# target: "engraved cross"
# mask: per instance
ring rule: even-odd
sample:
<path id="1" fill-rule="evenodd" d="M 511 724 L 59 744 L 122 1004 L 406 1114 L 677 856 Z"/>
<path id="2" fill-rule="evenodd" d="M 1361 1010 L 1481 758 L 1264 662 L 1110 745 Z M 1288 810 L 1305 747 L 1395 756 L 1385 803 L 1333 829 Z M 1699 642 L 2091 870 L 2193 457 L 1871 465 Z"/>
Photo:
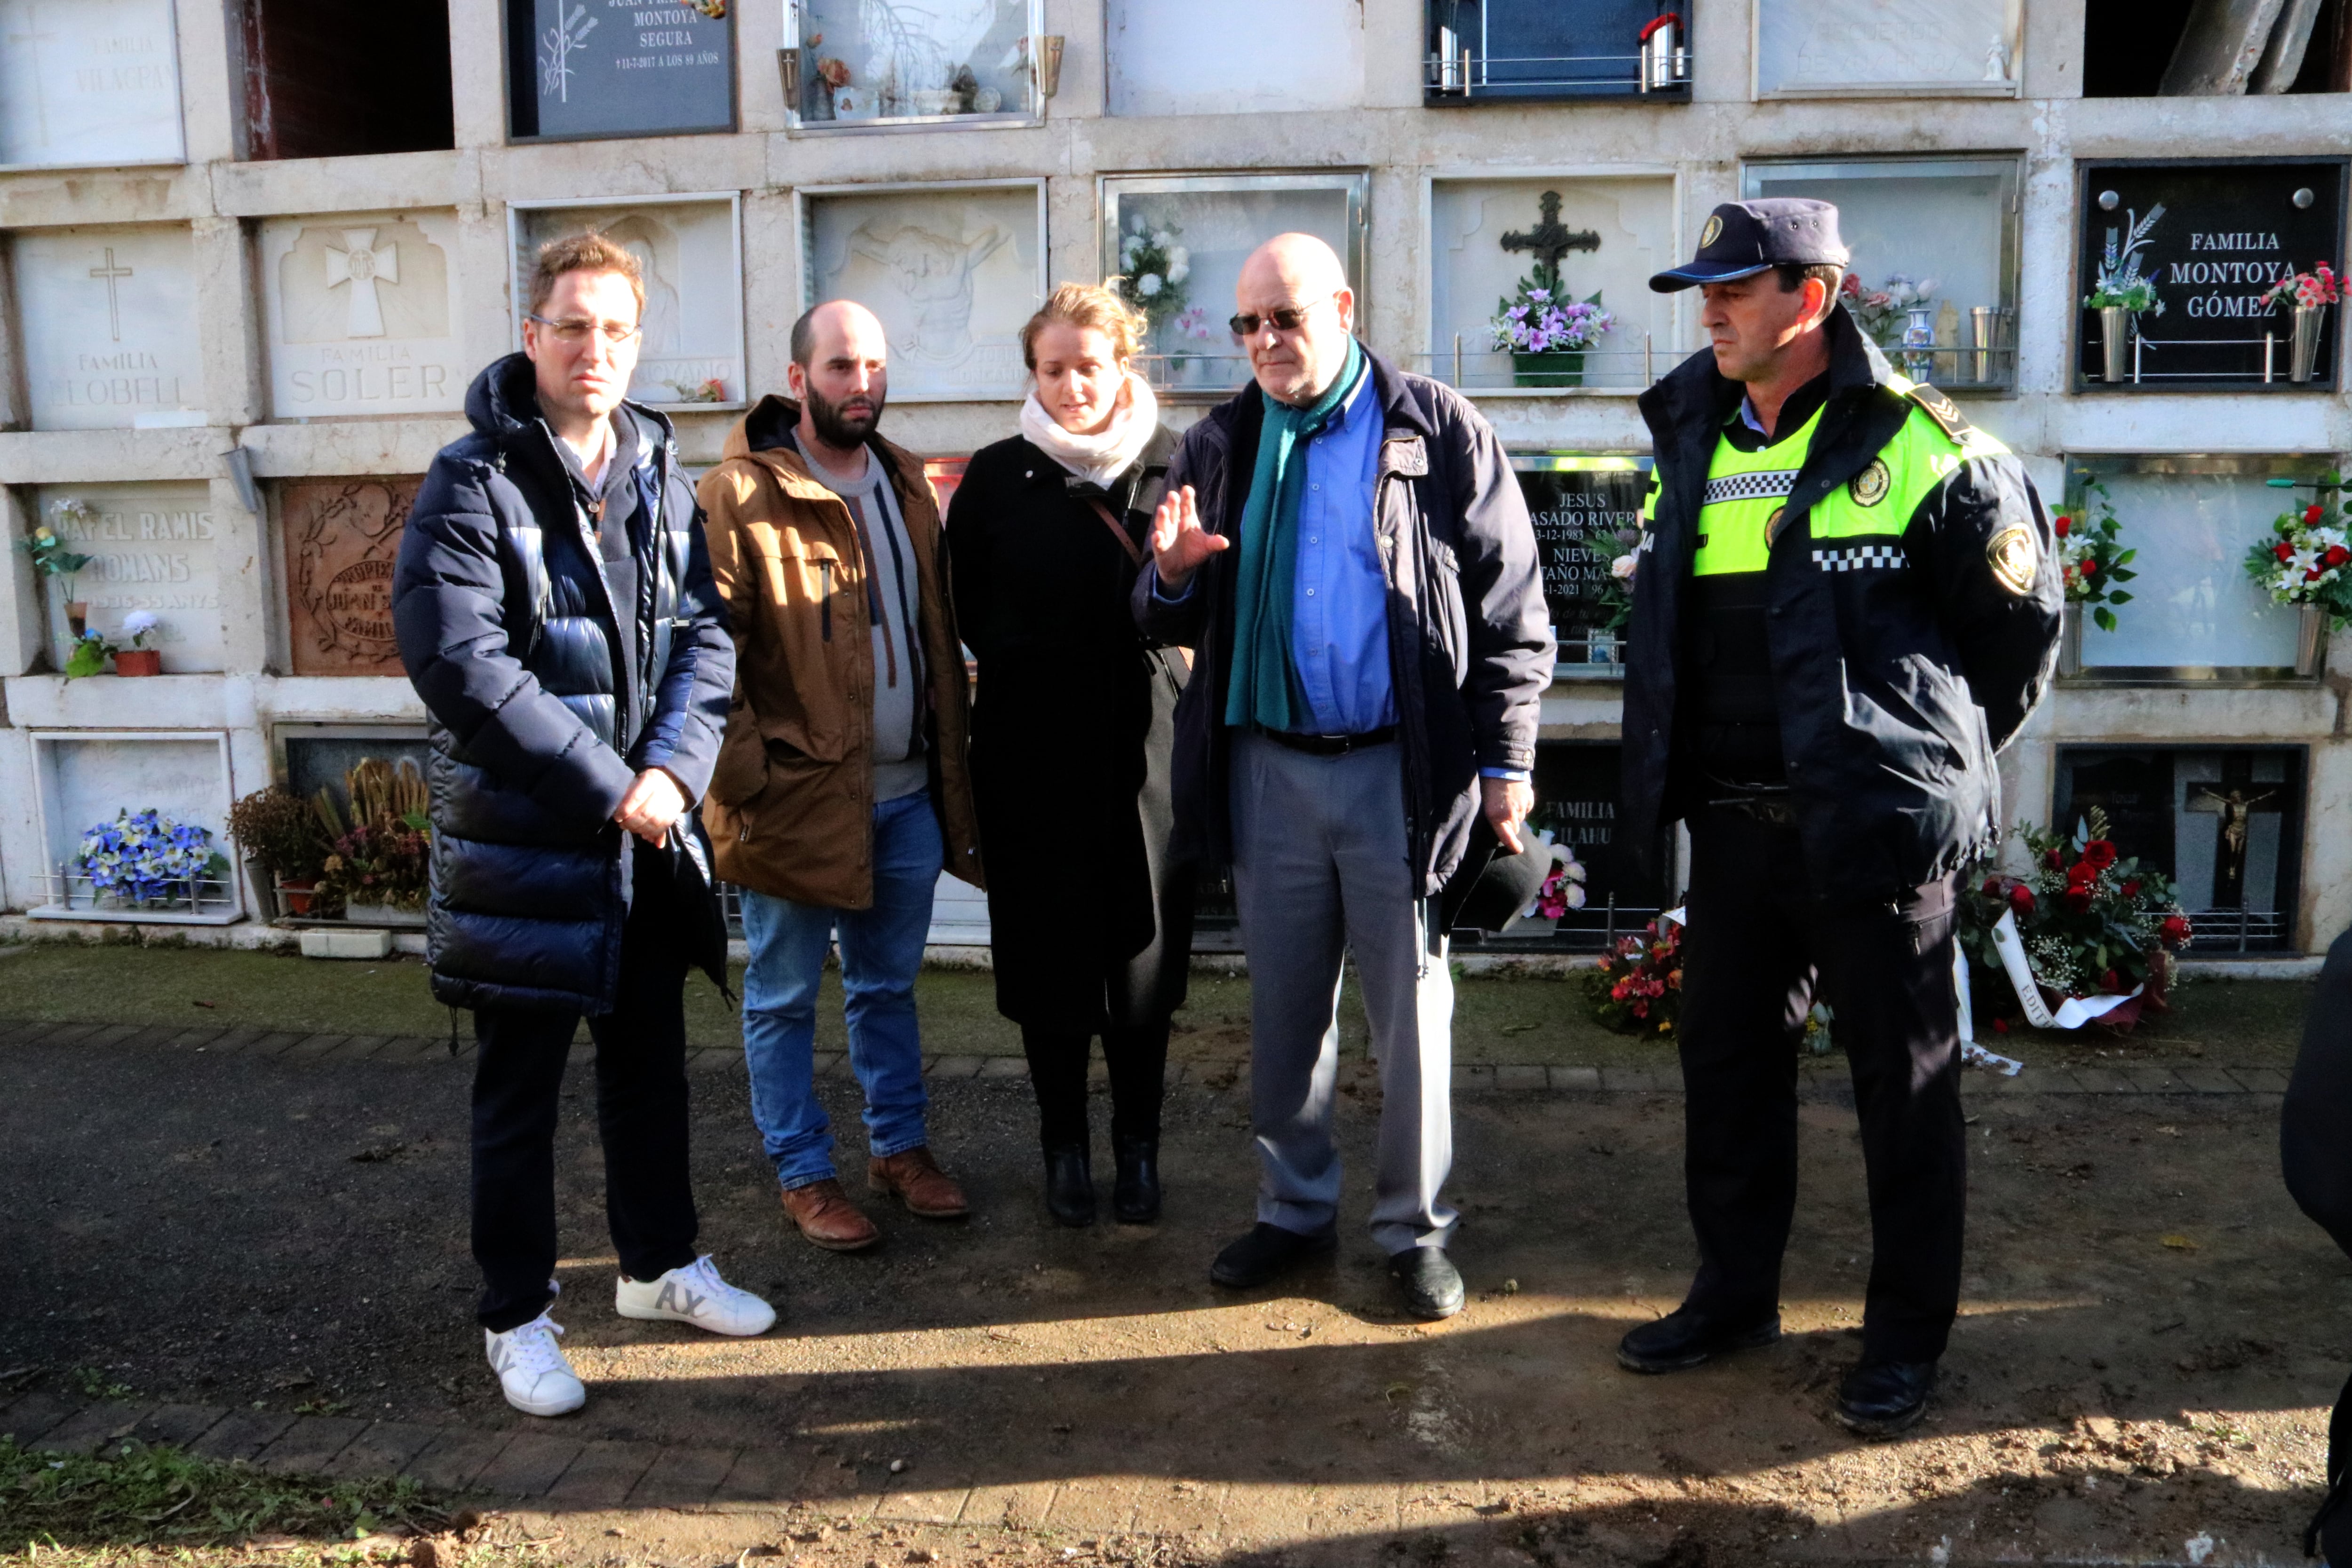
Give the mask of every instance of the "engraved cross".
<path id="1" fill-rule="evenodd" d="M 117 280 L 134 276 L 134 269 L 127 266 L 117 267 L 111 246 L 103 248 L 104 262 L 102 267 L 89 269 L 89 277 L 105 281 L 109 297 L 110 340 L 116 342 L 121 342 L 118 289 Z"/>

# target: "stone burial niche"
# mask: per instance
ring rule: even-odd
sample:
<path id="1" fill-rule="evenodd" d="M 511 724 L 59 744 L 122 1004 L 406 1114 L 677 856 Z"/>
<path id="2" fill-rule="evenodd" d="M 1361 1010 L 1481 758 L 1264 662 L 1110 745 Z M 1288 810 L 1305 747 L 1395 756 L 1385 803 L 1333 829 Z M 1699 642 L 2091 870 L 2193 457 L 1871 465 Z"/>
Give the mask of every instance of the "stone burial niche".
<path id="1" fill-rule="evenodd" d="M 177 163 L 184 157 L 173 0 L 0 0 L 0 169 Z"/>
<path id="2" fill-rule="evenodd" d="M 2344 0 L 2088 0 L 2084 9 L 2084 97 L 2214 96 L 2352 91 L 2352 5 Z"/>
<path id="3" fill-rule="evenodd" d="M 455 144 L 446 0 L 244 0 L 232 10 L 242 63 L 240 153 L 252 161 L 451 149 Z"/>

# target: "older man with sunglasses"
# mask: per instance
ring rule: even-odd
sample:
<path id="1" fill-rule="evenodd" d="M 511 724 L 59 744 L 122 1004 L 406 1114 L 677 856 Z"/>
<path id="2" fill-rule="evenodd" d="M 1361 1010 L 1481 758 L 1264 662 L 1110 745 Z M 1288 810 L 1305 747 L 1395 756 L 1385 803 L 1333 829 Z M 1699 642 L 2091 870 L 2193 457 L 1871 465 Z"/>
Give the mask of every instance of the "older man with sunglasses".
<path id="1" fill-rule="evenodd" d="M 1253 1120 L 1262 1166 L 1257 1225 L 1218 1255 L 1211 1278 L 1233 1289 L 1257 1287 L 1335 1248 L 1340 1170 L 1331 1134 L 1342 954 L 1354 954 L 1383 1085 L 1370 1228 L 1411 1314 L 1433 1321 L 1461 1310 L 1464 1287 L 1444 1250 L 1458 1216 L 1440 1194 L 1450 1167 L 1451 987 L 1437 895 L 1477 844 L 1520 848 L 1541 693 L 1554 664 L 1532 525 L 1501 444 L 1477 411 L 1450 389 L 1375 356 L 1353 336 L 1355 300 L 1338 256 L 1320 239 L 1285 234 L 1262 246 L 1243 267 L 1232 329 L 1249 355 L 1255 382 L 1193 425 L 1175 457 L 1133 604 L 1146 636 L 1198 651 L 1178 712 L 1174 768 L 1179 852 L 1232 867 L 1253 985 Z"/>

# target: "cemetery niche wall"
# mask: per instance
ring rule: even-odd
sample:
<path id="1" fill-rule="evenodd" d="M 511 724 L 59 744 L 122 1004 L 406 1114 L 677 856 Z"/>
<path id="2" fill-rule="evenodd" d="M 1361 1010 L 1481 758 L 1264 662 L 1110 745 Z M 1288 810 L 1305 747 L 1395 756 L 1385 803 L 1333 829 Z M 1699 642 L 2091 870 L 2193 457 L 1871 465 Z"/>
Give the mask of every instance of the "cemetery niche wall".
<path id="1" fill-rule="evenodd" d="M 786 0 L 783 79 L 793 129 L 820 131 L 906 126 L 1033 126 L 1044 118 L 1036 56 L 1045 29 L 1043 0 Z"/>
<path id="2" fill-rule="evenodd" d="M 241 156 L 252 160 L 323 157 L 448 149 L 455 145 L 448 0 L 244 0 L 235 10 L 242 51 Z"/>
<path id="3" fill-rule="evenodd" d="M 40 430 L 199 426 L 205 423 L 192 240 L 185 226 L 142 226 L 23 230 L 10 236 L 19 342 L 33 428 Z"/>
<path id="4" fill-rule="evenodd" d="M 1759 99 L 1897 96 L 2017 97 L 2021 78 L 2022 0 L 1754 0 L 1754 89 Z"/>
<path id="5" fill-rule="evenodd" d="M 415 477 L 287 480 L 276 486 L 275 500 L 287 604 L 288 668 L 295 675 L 404 675 L 391 615 L 392 581 L 400 538 L 420 481 Z"/>
<path id="6" fill-rule="evenodd" d="M 1846 305 L 1904 374 L 1958 392 L 2007 392 L 2015 385 L 2020 169 L 2016 156 L 1960 159 L 1866 159 L 1751 162 L 1742 172 L 1745 197 L 1811 197 L 1837 204 L 1842 234 L 1852 253 Z"/>
<path id="7" fill-rule="evenodd" d="M 145 612 L 157 619 L 143 645 L 160 650 L 163 674 L 216 674 L 225 667 L 219 555 L 220 533 L 207 485 L 200 482 L 45 486 L 35 492 L 42 521 L 88 562 L 71 575 L 43 578 L 52 668 L 63 671 L 74 642 L 87 627 L 118 645 L 129 645 L 122 621 L 133 612 Z"/>
<path id="8" fill-rule="evenodd" d="M 147 921 L 172 924 L 228 925 L 245 913 L 240 881 L 230 863 L 236 851 L 226 831 L 232 787 L 226 732 L 192 731 L 33 731 L 30 736 L 39 840 L 45 858 L 32 891 L 15 884 L 19 870 L 11 868 L 11 901 L 27 904 L 33 918 Z M 114 841 L 98 841 L 94 836 L 110 828 Z M 158 821 L 124 822 L 152 811 Z"/>
<path id="9" fill-rule="evenodd" d="M 2305 819 L 2306 750 L 2294 746 L 2248 747 L 2085 746 L 2059 748 L 2053 822 L 2072 833 L 2095 805 L 2109 820 L 2109 836 L 2122 855 L 2144 860 L 2171 877 L 2194 926 L 2193 952 L 2292 950 L 2296 945 L 2296 911 Z"/>
<path id="10" fill-rule="evenodd" d="M 736 122 L 732 0 L 506 0 L 509 129 L 513 141 L 625 137 L 732 131 Z"/>
<path id="11" fill-rule="evenodd" d="M 2109 161 L 2078 166 L 2078 315 L 2075 391 L 2250 392 L 2332 392 L 2337 385 L 2341 306 L 2323 305 L 2305 309 L 2271 291 L 2321 265 L 2342 266 L 2347 159 L 2305 160 Z"/>
<path id="12" fill-rule="evenodd" d="M 1227 328 L 1242 265 L 1258 244 L 1285 232 L 1304 232 L 1325 240 L 1342 259 L 1355 293 L 1356 319 L 1365 320 L 1365 207 L 1368 175 L 1341 172 L 1313 174 L 1104 176 L 1100 183 L 1101 269 L 1149 324 L 1142 368 L 1155 386 L 1181 397 L 1223 398 L 1251 377 L 1246 354 Z"/>
<path id="13" fill-rule="evenodd" d="M 1567 6 L 1551 0 L 1426 0 L 1423 92 L 1428 105 L 1651 97 L 1665 101 L 1688 101 L 1692 63 L 1688 41 L 1695 0 L 1591 0 Z"/>
<path id="14" fill-rule="evenodd" d="M 514 270 L 512 291 L 516 346 L 520 348 L 531 269 L 539 246 L 561 236 L 593 230 L 627 249 L 639 263 L 646 295 L 637 359 L 628 395 L 653 405 L 740 408 L 745 402 L 744 333 L 739 199 L 734 193 L 631 199 L 601 203 L 511 204 L 509 209 Z"/>
<path id="15" fill-rule="evenodd" d="M 1682 357 L 1675 338 L 1675 297 L 1650 292 L 1648 277 L 1677 261 L 1675 180 L 1664 175 L 1434 179 L 1428 188 L 1430 345 L 1416 367 L 1483 396 L 1596 390 L 1633 396 Z M 1556 308 L 1573 317 L 1542 340 L 1525 335 Z M 1569 308 L 1587 305 L 1606 314 L 1589 318 Z"/>
<path id="16" fill-rule="evenodd" d="M 1018 180 L 950 185 L 804 187 L 798 192 L 804 304 L 839 298 L 855 298 L 871 308 L 884 324 L 890 350 L 890 393 L 898 401 L 996 401 L 1020 398 L 1028 380 L 1018 343 L 1018 331 L 1044 299 L 1045 242 L 1043 182 Z"/>
<path id="17" fill-rule="evenodd" d="M 2273 519 L 2309 502 L 2312 490 L 2274 487 L 2273 479 L 2307 486 L 2336 464 L 2333 456 L 2250 454 L 2079 455 L 2067 464 L 2067 514 L 2091 527 L 2109 507 L 2121 525 L 2120 546 L 2136 551 L 2130 602 L 2115 608 L 2116 628 L 2106 631 L 2069 605 L 2061 671 L 2084 680 L 2210 683 L 2317 678 L 2325 645 L 2325 626 L 2319 612 L 2276 604 L 2243 567 L 2251 549 L 2273 538 Z"/>
<path id="18" fill-rule="evenodd" d="M 454 211 L 270 218 L 258 230 L 273 414 L 281 419 L 365 414 L 406 414 L 459 411 L 472 373 L 459 340 L 456 276 L 457 225 Z"/>
<path id="19" fill-rule="evenodd" d="M 101 166 L 181 162 L 184 158 L 175 15 L 172 0 L 0 0 L 0 168 Z"/>
<path id="20" fill-rule="evenodd" d="M 1649 456 L 1514 453 L 1511 458 L 1535 528 L 1547 605 L 1559 649 L 1556 677 L 1620 679 L 1622 624 L 1631 601 L 1627 587 L 1612 575 L 1612 562 L 1633 548 L 1617 535 L 1639 528 L 1641 504 L 1654 461 Z"/>
<path id="21" fill-rule="evenodd" d="M 1363 103 L 1366 57 L 1364 12 L 1358 0 L 1286 0 L 1273 6 L 1257 0 L 1190 0 L 1176 5 L 1162 0 L 1104 0 L 1102 30 L 1107 50 L 1108 110 L 1116 117 L 1279 113 L 1351 109 Z"/>

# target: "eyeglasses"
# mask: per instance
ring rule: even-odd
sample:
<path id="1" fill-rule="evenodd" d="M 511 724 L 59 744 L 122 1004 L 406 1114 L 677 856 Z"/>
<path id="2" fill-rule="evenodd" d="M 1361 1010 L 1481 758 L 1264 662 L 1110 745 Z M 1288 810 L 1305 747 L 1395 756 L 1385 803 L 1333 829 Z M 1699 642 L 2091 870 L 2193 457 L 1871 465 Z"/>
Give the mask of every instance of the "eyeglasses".
<path id="1" fill-rule="evenodd" d="M 613 321 L 598 321 L 583 319 L 551 319 L 534 313 L 527 313 L 526 319 L 547 327 L 559 341 L 569 346 L 575 346 L 584 341 L 592 331 L 598 333 L 605 343 L 616 347 L 633 340 L 640 335 L 641 327 Z"/>
<path id="2" fill-rule="evenodd" d="M 1339 291 L 1302 306 L 1279 308 L 1261 315 L 1254 313 L 1239 313 L 1229 318 L 1228 326 L 1234 336 L 1245 339 L 1255 335 L 1263 325 L 1272 326 L 1277 331 L 1286 333 L 1297 330 L 1303 324 L 1309 311 L 1330 298 L 1336 298 Z"/>

